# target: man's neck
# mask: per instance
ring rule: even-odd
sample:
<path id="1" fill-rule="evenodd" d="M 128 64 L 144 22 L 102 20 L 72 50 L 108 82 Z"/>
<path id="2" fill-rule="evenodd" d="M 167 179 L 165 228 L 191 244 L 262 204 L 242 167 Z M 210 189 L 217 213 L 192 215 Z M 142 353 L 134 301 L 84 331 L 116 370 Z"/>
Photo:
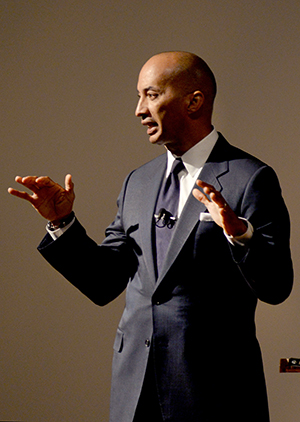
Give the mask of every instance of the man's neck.
<path id="1" fill-rule="evenodd" d="M 211 124 L 210 127 L 206 129 L 207 128 L 200 128 L 202 129 L 198 132 L 200 133 L 191 133 L 188 135 L 186 135 L 185 140 L 179 143 L 175 144 L 170 143 L 165 145 L 166 149 L 170 151 L 173 155 L 177 157 L 181 157 L 183 155 L 189 150 L 204 139 L 209 135 L 211 134 L 214 129 L 214 128 Z"/>

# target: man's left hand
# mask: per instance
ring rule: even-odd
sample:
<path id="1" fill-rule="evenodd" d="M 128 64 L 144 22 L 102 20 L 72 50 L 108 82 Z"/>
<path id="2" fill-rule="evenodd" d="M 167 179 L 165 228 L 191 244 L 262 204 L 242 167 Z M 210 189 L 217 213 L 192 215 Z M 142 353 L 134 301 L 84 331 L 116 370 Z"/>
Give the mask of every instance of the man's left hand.
<path id="1" fill-rule="evenodd" d="M 239 219 L 232 209 L 228 205 L 222 195 L 211 185 L 204 182 L 200 180 L 197 180 L 196 184 L 203 189 L 203 192 L 197 189 L 193 189 L 193 194 L 195 198 L 204 204 L 217 225 L 219 225 L 226 233 L 226 234 L 234 237 L 243 235 L 246 231 L 247 227 L 243 220 Z"/>

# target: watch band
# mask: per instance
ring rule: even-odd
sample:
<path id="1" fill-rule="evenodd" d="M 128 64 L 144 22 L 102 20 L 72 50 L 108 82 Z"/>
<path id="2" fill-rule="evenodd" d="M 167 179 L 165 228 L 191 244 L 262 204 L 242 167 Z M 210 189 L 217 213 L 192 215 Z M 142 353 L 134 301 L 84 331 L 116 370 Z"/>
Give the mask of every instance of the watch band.
<path id="1" fill-rule="evenodd" d="M 48 221 L 47 225 L 47 229 L 51 231 L 54 231 L 60 228 L 62 228 L 68 225 L 72 221 L 75 216 L 74 212 L 72 211 L 71 213 L 62 219 L 60 220 L 58 224 L 53 224 L 53 222 L 49 221 Z"/>

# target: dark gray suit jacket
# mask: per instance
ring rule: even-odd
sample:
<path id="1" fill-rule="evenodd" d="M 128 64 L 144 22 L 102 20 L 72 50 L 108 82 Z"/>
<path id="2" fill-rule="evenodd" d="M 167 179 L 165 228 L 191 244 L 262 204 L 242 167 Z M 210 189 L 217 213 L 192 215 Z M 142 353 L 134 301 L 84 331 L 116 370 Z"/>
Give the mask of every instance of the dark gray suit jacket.
<path id="1" fill-rule="evenodd" d="M 221 228 L 212 221 L 199 221 L 200 213 L 207 212 L 204 205 L 190 195 L 176 227 L 166 258 L 164 267 L 158 279 L 156 275 L 153 234 L 153 217 L 157 196 L 166 166 L 166 155 L 160 156 L 131 173 L 126 179 L 118 200 L 118 212 L 114 222 L 107 228 L 105 241 L 100 246 L 89 238 L 78 221 L 61 237 L 53 242 L 47 234 L 38 248 L 48 261 L 72 283 L 97 304 L 104 305 L 114 299 L 126 288 L 126 306 L 118 328 L 114 346 L 110 422 L 131 422 L 142 387 L 150 349 L 152 347 L 159 399 L 165 420 L 175 422 L 218 422 L 226 417 L 232 422 L 268 422 L 268 408 L 260 349 L 256 338 L 254 316 L 258 299 L 275 305 L 286 299 L 291 292 L 293 275 L 289 245 L 290 223 L 277 178 L 271 168 L 257 159 L 232 146 L 221 135 L 201 173 L 201 179 L 215 186 L 238 216 L 248 219 L 254 227 L 254 235 L 247 247 L 233 246 L 226 239 Z"/>

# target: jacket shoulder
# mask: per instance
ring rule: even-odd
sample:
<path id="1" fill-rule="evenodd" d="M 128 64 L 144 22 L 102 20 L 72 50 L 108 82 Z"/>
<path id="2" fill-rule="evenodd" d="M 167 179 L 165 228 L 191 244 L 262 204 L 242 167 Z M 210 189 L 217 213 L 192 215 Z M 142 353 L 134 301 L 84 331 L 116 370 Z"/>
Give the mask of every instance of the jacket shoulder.
<path id="1" fill-rule="evenodd" d="M 151 176 L 151 174 L 155 173 L 160 169 L 164 169 L 166 165 L 167 161 L 167 157 L 166 153 L 163 154 L 157 157 L 142 165 L 133 171 L 132 174 L 139 176 L 143 175 L 147 175 Z"/>
<path id="2" fill-rule="evenodd" d="M 246 160 L 250 163 L 255 164 L 259 166 L 268 166 L 262 160 L 251 154 L 231 144 L 225 139 L 223 135 L 219 133 L 219 138 L 209 158 L 209 161 L 218 160 L 226 160 L 230 161 L 235 160 Z"/>

